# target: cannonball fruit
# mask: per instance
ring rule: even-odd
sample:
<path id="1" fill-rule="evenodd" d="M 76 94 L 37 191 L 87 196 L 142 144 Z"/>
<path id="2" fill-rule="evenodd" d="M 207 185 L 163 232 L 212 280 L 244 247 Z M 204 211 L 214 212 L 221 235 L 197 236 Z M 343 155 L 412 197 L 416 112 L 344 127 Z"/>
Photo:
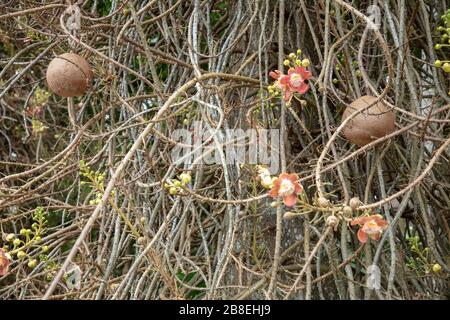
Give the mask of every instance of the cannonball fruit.
<path id="1" fill-rule="evenodd" d="M 375 140 L 393 132 L 395 129 L 395 113 L 382 102 L 379 102 L 358 114 L 347 123 L 343 130 L 343 134 L 350 142 L 359 146 L 363 146 Z M 357 99 L 348 106 L 343 114 L 342 121 L 349 117 L 353 113 L 362 109 L 368 106 L 376 101 L 376 97 L 366 95 Z"/>
<path id="2" fill-rule="evenodd" d="M 93 78 L 93 73 L 87 61 L 82 57 L 74 53 L 65 53 L 53 59 L 49 64 L 46 75 L 48 86 L 52 92 L 60 96 L 69 97 L 81 96 L 89 89 Z"/>

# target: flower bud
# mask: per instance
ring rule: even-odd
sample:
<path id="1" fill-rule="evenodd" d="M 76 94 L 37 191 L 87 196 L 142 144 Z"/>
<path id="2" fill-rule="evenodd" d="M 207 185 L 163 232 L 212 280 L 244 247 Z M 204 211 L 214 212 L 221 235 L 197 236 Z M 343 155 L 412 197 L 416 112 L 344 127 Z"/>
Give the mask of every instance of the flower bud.
<path id="1" fill-rule="evenodd" d="M 352 216 L 352 212 L 353 212 L 352 208 L 349 206 L 344 206 L 342 212 L 344 216 L 344 217 L 349 218 Z"/>
<path id="2" fill-rule="evenodd" d="M 447 73 L 450 73 L 450 63 L 444 63 L 442 67 L 443 71 Z"/>
<path id="3" fill-rule="evenodd" d="M 11 233 L 12 234 L 8 234 L 6 237 L 6 241 L 9 242 L 13 241 L 15 239 L 15 235 Z"/>
<path id="4" fill-rule="evenodd" d="M 24 258 L 26 255 L 24 251 L 18 251 L 17 254 L 17 258 L 20 259 Z"/>
<path id="5" fill-rule="evenodd" d="M 361 203 L 358 197 L 354 197 L 350 199 L 349 204 L 349 205 L 352 210 L 356 210 L 359 207 Z"/>
<path id="6" fill-rule="evenodd" d="M 310 60 L 308 59 L 303 59 L 302 62 L 302 66 L 305 67 L 305 68 L 310 66 Z"/>
<path id="7" fill-rule="evenodd" d="M 21 239 L 14 239 L 13 244 L 15 246 L 19 246 L 21 241 L 19 240 Z"/>
<path id="8" fill-rule="evenodd" d="M 317 203 L 319 207 L 325 208 L 330 206 L 330 201 L 327 199 L 323 197 L 319 197 L 317 200 Z"/>
<path id="9" fill-rule="evenodd" d="M 339 221 L 338 218 L 332 215 L 328 217 L 327 217 L 326 221 L 326 225 L 334 228 L 336 227 Z"/>
<path id="10" fill-rule="evenodd" d="M 190 183 L 192 179 L 191 175 L 187 173 L 183 173 L 180 175 L 181 183 L 185 185 Z"/>
<path id="11" fill-rule="evenodd" d="M 37 260 L 35 259 L 31 259 L 30 261 L 29 259 L 28 266 L 29 268 L 33 268 L 37 266 Z"/>
<path id="12" fill-rule="evenodd" d="M 181 187 L 182 184 L 181 183 L 179 180 L 174 180 L 173 183 L 176 187 Z"/>
<path id="13" fill-rule="evenodd" d="M 178 189 L 175 187 L 170 187 L 169 189 L 169 193 L 172 195 L 176 195 L 178 193 Z"/>
<path id="14" fill-rule="evenodd" d="M 441 265 L 439 264 L 434 264 L 432 268 L 433 272 L 437 273 L 441 271 L 442 269 Z"/>

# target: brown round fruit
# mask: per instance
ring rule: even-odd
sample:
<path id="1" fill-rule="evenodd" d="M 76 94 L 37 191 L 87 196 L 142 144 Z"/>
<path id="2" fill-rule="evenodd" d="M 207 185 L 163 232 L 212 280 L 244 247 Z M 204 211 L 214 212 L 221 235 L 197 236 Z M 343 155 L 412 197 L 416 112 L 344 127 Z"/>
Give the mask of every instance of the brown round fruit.
<path id="1" fill-rule="evenodd" d="M 48 86 L 52 92 L 60 96 L 67 97 L 82 96 L 89 88 L 93 78 L 93 73 L 87 61 L 82 57 L 74 53 L 65 53 L 53 59 L 49 64 L 46 75 Z"/>
<path id="2" fill-rule="evenodd" d="M 358 114 L 347 123 L 342 132 L 349 141 L 359 146 L 363 146 L 394 131 L 395 129 L 395 116 L 394 112 L 381 102 L 379 102 Z M 353 113 L 367 107 L 368 106 L 376 101 L 376 97 L 366 95 L 359 98 L 353 102 L 346 109 L 343 114 L 342 121 L 349 117 Z"/>

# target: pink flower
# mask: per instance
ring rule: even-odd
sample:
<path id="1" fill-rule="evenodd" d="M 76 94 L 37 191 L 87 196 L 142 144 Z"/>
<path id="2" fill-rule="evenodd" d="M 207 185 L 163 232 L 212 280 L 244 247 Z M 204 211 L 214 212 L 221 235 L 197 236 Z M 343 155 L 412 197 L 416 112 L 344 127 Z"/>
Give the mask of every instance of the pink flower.
<path id="1" fill-rule="evenodd" d="M 358 225 L 363 227 L 358 230 L 357 237 L 361 243 L 366 243 L 369 237 L 374 240 L 379 240 L 381 236 L 382 231 L 386 229 L 388 225 L 387 221 L 383 219 L 383 217 L 379 214 L 361 217 L 355 219 L 351 222 L 351 226 Z"/>
<path id="2" fill-rule="evenodd" d="M 276 79 L 275 83 L 275 87 L 284 92 L 284 100 L 289 102 L 292 97 L 294 92 L 297 92 L 301 94 L 305 94 L 308 91 L 309 87 L 305 82 L 307 80 L 311 77 L 311 72 L 300 66 L 293 68 L 289 68 L 287 76 L 278 70 L 272 71 L 268 74 L 273 78 Z"/>
<path id="3" fill-rule="evenodd" d="M 10 258 L 8 254 L 6 252 L 1 249 L 0 250 L 0 276 L 2 276 L 6 275 L 9 269 L 10 262 Z"/>
<path id="4" fill-rule="evenodd" d="M 293 173 L 294 174 L 282 173 L 279 177 L 274 180 L 272 188 L 269 193 L 269 196 L 273 198 L 282 197 L 283 201 L 286 206 L 291 207 L 295 206 L 297 199 L 297 194 L 301 193 L 303 190 L 302 186 L 298 182 L 299 178 L 297 174 Z"/>

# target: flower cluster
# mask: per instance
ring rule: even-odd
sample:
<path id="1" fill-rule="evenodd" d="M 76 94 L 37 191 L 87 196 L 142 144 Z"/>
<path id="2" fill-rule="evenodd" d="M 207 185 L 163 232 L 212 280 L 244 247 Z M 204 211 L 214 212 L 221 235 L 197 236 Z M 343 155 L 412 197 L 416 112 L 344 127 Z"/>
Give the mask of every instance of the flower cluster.
<path id="1" fill-rule="evenodd" d="M 178 194 L 181 190 L 182 187 L 186 187 L 191 181 L 192 180 L 192 176 L 188 173 L 184 172 L 186 173 L 182 173 L 179 175 L 179 179 L 174 179 L 170 180 L 164 184 L 164 188 L 168 189 L 169 193 L 169 194 L 174 195 Z"/>
<path id="2" fill-rule="evenodd" d="M 94 191 L 94 199 L 91 199 L 89 202 L 90 205 L 96 205 L 100 203 L 104 193 L 105 187 L 104 185 L 105 173 L 91 170 L 87 165 L 84 160 L 80 160 L 79 164 L 80 168 L 80 175 L 87 179 L 87 181 L 81 181 L 80 184 L 83 185 L 90 185 Z M 114 192 L 111 192 L 111 198 L 114 194 Z"/>
<path id="3" fill-rule="evenodd" d="M 311 78 L 311 72 L 306 69 L 310 64 L 309 59 L 300 60 L 301 50 L 297 50 L 297 55 L 293 53 L 289 54 L 289 58 L 284 61 L 285 66 L 289 67 L 287 75 L 278 70 L 272 71 L 269 74 L 275 81 L 273 85 L 268 88 L 269 94 L 276 95 L 282 92 L 284 101 L 290 102 L 295 92 L 301 94 L 305 94 L 310 87 L 304 82 Z"/>
<path id="4" fill-rule="evenodd" d="M 435 44 L 434 48 L 437 50 L 441 50 L 445 47 L 449 47 L 450 45 L 450 10 L 449 8 L 445 14 L 441 16 L 441 20 L 443 25 L 441 25 L 436 29 L 440 36 L 440 43 Z M 450 60 L 441 60 L 437 59 L 434 63 L 435 67 L 440 68 L 446 73 L 450 73 Z"/>
<path id="5" fill-rule="evenodd" d="M 362 226 L 358 231 L 357 235 L 358 239 L 361 243 L 366 243 L 369 237 L 374 240 L 379 240 L 381 236 L 382 231 L 386 229 L 388 225 L 387 221 L 383 219 L 383 217 L 379 214 L 374 214 L 376 215 L 365 216 L 354 219 L 351 223 L 352 226 L 357 225 Z"/>
<path id="6" fill-rule="evenodd" d="M 303 191 L 303 187 L 298 182 L 299 178 L 297 174 L 293 173 L 293 174 L 283 173 L 277 178 L 273 180 L 271 191 L 270 189 L 269 196 L 275 198 L 282 197 L 283 201 L 286 206 L 291 207 L 295 206 L 297 199 L 297 195 Z"/>
<path id="7" fill-rule="evenodd" d="M 16 256 L 18 260 L 28 259 L 27 264 L 29 268 L 37 267 L 38 261 L 28 252 L 33 251 L 37 248 L 43 253 L 48 251 L 48 246 L 41 244 L 42 238 L 47 232 L 46 226 L 47 222 L 47 214 L 43 207 L 37 207 L 34 212 L 32 218 L 34 222 L 31 224 L 31 229 L 21 228 L 18 235 L 11 233 L 5 236 L 6 244 L 0 251 L 0 276 L 5 275 L 8 271 L 11 260 L 13 256 Z"/>
<path id="8" fill-rule="evenodd" d="M 410 256 L 407 257 L 407 261 L 406 265 L 410 270 L 415 272 L 418 276 L 424 276 L 430 273 L 430 272 L 437 273 L 441 272 L 442 268 L 440 264 L 435 261 L 433 256 L 430 252 L 430 248 L 424 245 L 421 240 L 418 234 L 405 237 L 408 243 L 410 251 Z"/>

